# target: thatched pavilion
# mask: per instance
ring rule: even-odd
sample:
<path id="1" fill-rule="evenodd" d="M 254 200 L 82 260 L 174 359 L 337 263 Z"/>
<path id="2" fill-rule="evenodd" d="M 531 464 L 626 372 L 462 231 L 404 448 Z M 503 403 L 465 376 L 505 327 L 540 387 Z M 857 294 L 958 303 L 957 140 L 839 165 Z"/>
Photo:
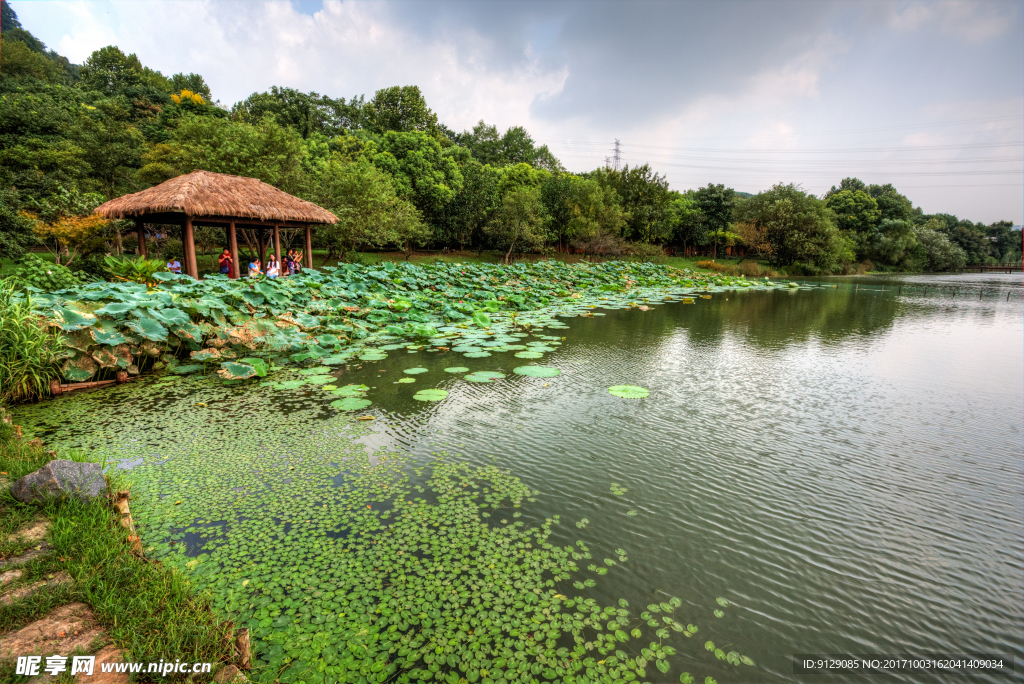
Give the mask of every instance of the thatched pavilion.
<path id="1" fill-rule="evenodd" d="M 194 226 L 211 225 L 225 228 L 235 270 L 231 277 L 238 277 L 240 270 L 236 226 L 252 227 L 261 233 L 272 230 L 273 244 L 277 260 L 281 262 L 280 227 L 304 228 L 304 261 L 307 268 L 312 268 L 311 224 L 334 224 L 338 220 L 332 213 L 310 202 L 295 197 L 257 179 L 197 170 L 139 192 L 117 198 L 98 206 L 95 212 L 108 219 L 134 219 L 138 235 L 140 254 L 147 256 L 144 223 L 159 224 L 174 224 L 182 226 L 184 272 L 198 279 L 194 234 Z M 265 263 L 263 248 L 264 241 L 259 239 L 259 259 Z"/>

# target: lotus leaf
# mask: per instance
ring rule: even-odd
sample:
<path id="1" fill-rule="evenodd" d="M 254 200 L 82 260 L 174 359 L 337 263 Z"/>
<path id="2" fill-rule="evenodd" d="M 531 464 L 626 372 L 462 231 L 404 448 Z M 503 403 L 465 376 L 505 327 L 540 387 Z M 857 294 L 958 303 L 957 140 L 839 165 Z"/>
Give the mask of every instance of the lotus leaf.
<path id="1" fill-rule="evenodd" d="M 83 314 L 73 309 L 63 308 L 57 312 L 60 320 L 59 327 L 65 331 L 70 331 L 79 330 L 93 325 L 97 320 L 95 314 Z"/>
<path id="2" fill-rule="evenodd" d="M 417 392 L 413 397 L 414 400 L 421 401 L 440 401 L 447 397 L 448 393 L 447 391 L 440 389 L 424 389 Z"/>
<path id="3" fill-rule="evenodd" d="M 469 371 L 469 368 L 465 367 L 458 366 L 449 367 L 445 368 L 445 372 L 452 373 L 463 373 Z"/>
<path id="4" fill-rule="evenodd" d="M 420 367 L 416 367 L 414 368 L 406 369 L 402 372 L 404 373 L 412 375 L 425 373 L 428 369 Z"/>
<path id="5" fill-rule="evenodd" d="M 143 318 L 128 322 L 127 326 L 130 330 L 149 340 L 156 341 L 166 341 L 168 333 L 167 329 L 157 321 L 149 318 Z"/>
<path id="6" fill-rule="evenodd" d="M 543 354 L 539 352 L 531 351 L 520 351 L 515 354 L 515 357 L 519 358 L 528 359 L 535 359 L 542 358 Z"/>
<path id="7" fill-rule="evenodd" d="M 649 396 L 649 390 L 642 387 L 629 385 L 617 385 L 609 388 L 608 392 L 614 396 L 625 398 L 644 398 Z"/>
<path id="8" fill-rule="evenodd" d="M 481 383 L 490 382 L 497 379 L 501 379 L 505 377 L 503 373 L 492 371 L 479 371 L 467 374 L 464 378 L 466 381 Z"/>

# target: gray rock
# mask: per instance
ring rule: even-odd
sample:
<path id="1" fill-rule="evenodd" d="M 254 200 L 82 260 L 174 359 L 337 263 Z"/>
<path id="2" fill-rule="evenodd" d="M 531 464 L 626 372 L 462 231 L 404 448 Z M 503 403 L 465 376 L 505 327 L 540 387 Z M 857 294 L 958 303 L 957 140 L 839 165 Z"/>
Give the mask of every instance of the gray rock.
<path id="1" fill-rule="evenodd" d="M 11 494 L 20 501 L 25 502 L 72 495 L 84 500 L 89 500 L 105 493 L 106 485 L 101 466 L 96 463 L 83 463 L 66 460 L 53 460 L 38 470 L 17 480 L 11 487 Z"/>

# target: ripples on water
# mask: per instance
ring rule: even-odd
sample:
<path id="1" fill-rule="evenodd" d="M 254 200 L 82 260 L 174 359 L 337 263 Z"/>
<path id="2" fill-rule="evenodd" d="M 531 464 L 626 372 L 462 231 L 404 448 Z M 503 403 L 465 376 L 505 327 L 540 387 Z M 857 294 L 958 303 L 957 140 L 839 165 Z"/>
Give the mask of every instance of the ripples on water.
<path id="1" fill-rule="evenodd" d="M 631 560 L 591 591 L 602 602 L 624 596 L 638 605 L 680 596 L 686 621 L 714 627 L 716 645 L 732 645 L 756 660 L 757 671 L 710 663 L 698 642 L 679 654 L 721 681 L 849 681 L 854 675 L 795 676 L 790 659 L 794 653 L 996 653 L 1024 658 L 1024 507 L 1021 495 L 1024 422 L 1021 277 L 990 275 L 839 279 L 837 288 L 719 294 L 693 305 L 663 304 L 650 311 L 608 311 L 605 317 L 574 320 L 562 347 L 536 363 L 560 367 L 562 376 L 546 380 L 516 377 L 488 384 L 469 384 L 441 370 L 450 364 L 508 372 L 525 362 L 506 353 L 484 359 L 392 353 L 386 361 L 346 374 L 345 380 L 377 387 L 370 395 L 381 418 L 367 447 L 400 446 L 424 460 L 442 449 L 510 469 L 541 494 L 523 520 L 561 514 L 566 523 L 586 517 L 592 522 L 585 531 L 563 523 L 553 541 L 566 543 L 585 538 L 599 554 L 622 546 Z M 623 400 L 607 394 L 613 384 L 637 384 L 651 389 L 648 400 Z M 409 399 L 416 387 L 449 388 L 449 399 L 429 406 Z M 391 383 L 413 364 L 430 368 L 412 387 Z M 949 681 L 948 676 L 915 673 L 891 681 Z M 719 595 L 733 603 L 721 620 L 711 615 Z M 612 482 L 629 490 L 621 497 L 609 492 Z M 974 681 L 1005 681 L 984 674 Z"/>

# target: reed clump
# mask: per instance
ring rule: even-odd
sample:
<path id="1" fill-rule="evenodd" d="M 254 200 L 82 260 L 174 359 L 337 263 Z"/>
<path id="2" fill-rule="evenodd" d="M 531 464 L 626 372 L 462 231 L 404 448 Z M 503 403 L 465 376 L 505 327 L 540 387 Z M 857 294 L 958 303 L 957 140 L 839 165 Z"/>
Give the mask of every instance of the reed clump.
<path id="1" fill-rule="evenodd" d="M 0 286 L 0 404 L 33 399 L 48 393 L 50 380 L 59 377 L 60 355 L 64 347 L 61 335 L 48 327 L 39 314 L 32 311 L 31 295 L 18 296 L 14 284 L 4 281 Z"/>

